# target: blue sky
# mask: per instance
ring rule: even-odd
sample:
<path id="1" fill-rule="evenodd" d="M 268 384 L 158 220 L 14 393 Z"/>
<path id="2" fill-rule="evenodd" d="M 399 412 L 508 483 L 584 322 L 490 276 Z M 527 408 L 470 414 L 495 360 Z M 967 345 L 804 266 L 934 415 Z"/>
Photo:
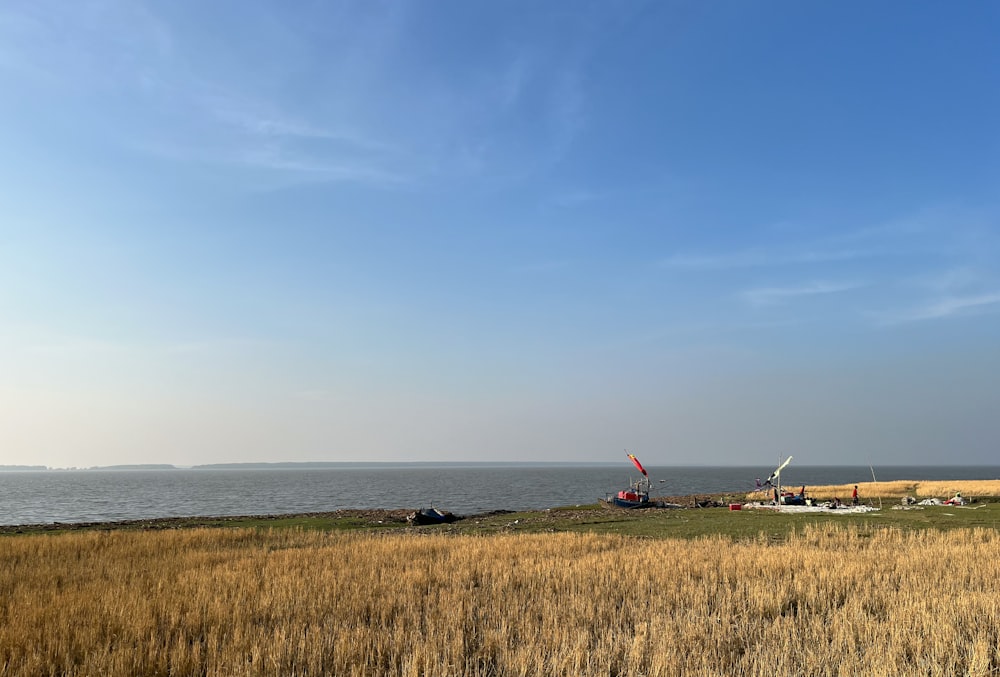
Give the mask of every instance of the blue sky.
<path id="1" fill-rule="evenodd" d="M 809 464 L 996 463 L 1000 440 L 1000 101 L 1000 9 L 995 3 L 387 2 L 41 2 L 4 3 L 0 15 L 0 462 L 64 466 L 278 460 L 477 460 L 618 461 L 625 447 L 650 464 L 767 464 L 788 453 Z"/>

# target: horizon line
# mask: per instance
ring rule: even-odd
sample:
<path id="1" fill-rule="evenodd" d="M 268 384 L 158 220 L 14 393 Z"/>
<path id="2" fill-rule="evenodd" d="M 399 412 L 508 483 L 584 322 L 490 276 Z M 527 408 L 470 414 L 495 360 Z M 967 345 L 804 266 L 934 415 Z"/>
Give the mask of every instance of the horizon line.
<path id="1" fill-rule="evenodd" d="M 187 465 L 160 463 L 143 463 L 61 467 L 25 464 L 0 464 L 0 472 L 23 472 L 122 471 L 219 470 L 252 469 L 340 468 L 391 467 L 616 467 L 625 464 L 615 461 L 486 461 L 273 461 L 227 462 Z M 672 464 L 645 463 L 649 468 L 769 468 L 772 463 L 740 464 L 692 464 L 688 463 Z M 934 468 L 957 467 L 1000 467 L 1000 463 L 892 463 L 880 464 L 880 468 L 898 468 L 919 467 Z M 840 463 L 834 464 L 800 463 L 797 468 L 873 467 L 872 463 Z"/>

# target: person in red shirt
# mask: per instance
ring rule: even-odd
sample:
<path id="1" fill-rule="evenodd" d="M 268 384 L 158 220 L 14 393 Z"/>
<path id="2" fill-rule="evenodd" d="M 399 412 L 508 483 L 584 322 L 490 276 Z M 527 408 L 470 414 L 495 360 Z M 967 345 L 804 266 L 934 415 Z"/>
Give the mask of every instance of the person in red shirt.
<path id="1" fill-rule="evenodd" d="M 852 501 L 853 505 L 858 505 L 859 501 L 858 494 L 858 485 L 854 485 L 854 488 L 852 494 Z"/>

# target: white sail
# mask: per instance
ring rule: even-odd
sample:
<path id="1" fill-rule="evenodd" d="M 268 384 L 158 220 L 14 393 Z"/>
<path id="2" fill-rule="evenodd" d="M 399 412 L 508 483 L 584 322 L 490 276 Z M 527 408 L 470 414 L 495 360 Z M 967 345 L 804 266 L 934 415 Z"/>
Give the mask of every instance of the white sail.
<path id="1" fill-rule="evenodd" d="M 791 461 L 793 457 L 789 456 L 767 479 L 767 483 L 771 483 L 778 478 L 781 472 Z"/>

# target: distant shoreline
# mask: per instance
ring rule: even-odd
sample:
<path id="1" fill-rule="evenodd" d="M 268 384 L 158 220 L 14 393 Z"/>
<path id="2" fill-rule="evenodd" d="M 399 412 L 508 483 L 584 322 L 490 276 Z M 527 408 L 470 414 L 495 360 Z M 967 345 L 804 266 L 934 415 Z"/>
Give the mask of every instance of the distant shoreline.
<path id="1" fill-rule="evenodd" d="M 305 462 L 261 462 L 201 464 L 188 466 L 168 464 L 127 464 L 81 467 L 58 467 L 19 465 L 0 465 L 0 472 L 71 472 L 94 471 L 223 470 L 266 469 L 369 468 L 425 467 L 442 468 L 501 468 L 594 467 L 617 467 L 622 464 L 615 462 L 549 462 L 515 461 L 471 461 L 467 462 L 439 461 L 309 461 Z"/>

